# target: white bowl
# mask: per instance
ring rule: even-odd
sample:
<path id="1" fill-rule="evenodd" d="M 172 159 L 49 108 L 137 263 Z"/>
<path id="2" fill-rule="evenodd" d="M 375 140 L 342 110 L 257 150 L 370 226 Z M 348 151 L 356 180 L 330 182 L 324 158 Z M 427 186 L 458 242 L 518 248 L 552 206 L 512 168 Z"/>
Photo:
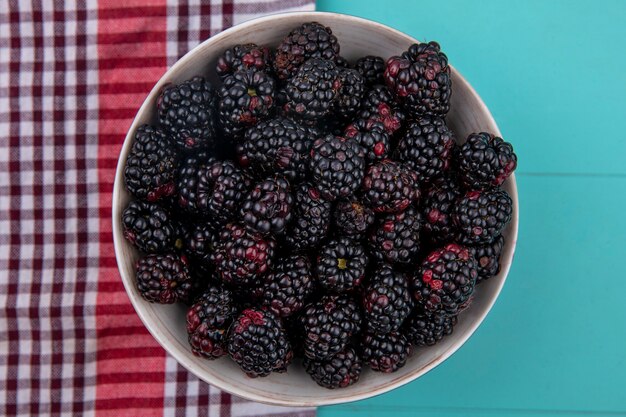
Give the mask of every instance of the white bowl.
<path id="1" fill-rule="evenodd" d="M 461 315 L 453 334 L 445 338 L 435 346 L 417 350 L 402 369 L 393 374 L 383 374 L 365 370 L 359 382 L 347 388 L 330 390 L 317 386 L 296 362 L 286 373 L 253 379 L 246 377 L 229 358 L 211 361 L 192 355 L 187 340 L 184 306 L 151 304 L 143 300 L 136 288 L 134 278 L 134 266 L 139 254 L 122 236 L 121 214 L 131 197 L 124 187 L 123 168 L 136 130 L 142 123 L 156 123 L 156 100 L 163 86 L 169 83 L 178 83 L 199 74 L 204 75 L 217 82 L 214 70 L 217 58 L 226 48 L 236 44 L 251 42 L 274 46 L 293 28 L 305 22 L 316 21 L 330 27 L 340 42 L 342 55 L 349 60 L 370 54 L 386 57 L 398 54 L 417 41 L 410 36 L 376 22 L 341 14 L 314 12 L 303 12 L 267 16 L 246 22 L 217 34 L 196 47 L 179 60 L 156 84 L 139 110 L 126 137 L 118 162 L 113 195 L 113 230 L 115 251 L 122 279 L 134 308 L 147 328 L 161 345 L 186 368 L 203 380 L 231 393 L 259 402 L 291 406 L 316 406 L 348 402 L 368 398 L 391 390 L 418 378 L 441 363 L 463 345 L 482 322 L 497 298 L 505 281 L 512 261 L 518 233 L 518 198 L 515 179 L 512 175 L 503 186 L 514 202 L 513 218 L 504 233 L 506 239 L 501 261 L 501 272 L 477 288 L 472 305 Z M 452 102 L 447 121 L 458 138 L 463 139 L 471 132 L 486 131 L 501 135 L 489 111 L 478 95 L 454 67 L 452 73 Z"/>

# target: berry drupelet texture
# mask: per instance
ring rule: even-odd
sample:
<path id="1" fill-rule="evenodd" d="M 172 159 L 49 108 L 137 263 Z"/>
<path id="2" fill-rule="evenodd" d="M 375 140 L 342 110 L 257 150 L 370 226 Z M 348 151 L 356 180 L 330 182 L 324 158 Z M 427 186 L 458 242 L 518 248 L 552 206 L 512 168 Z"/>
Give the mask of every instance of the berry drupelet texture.
<path id="1" fill-rule="evenodd" d="M 215 162 L 214 158 L 208 156 L 207 152 L 200 152 L 200 153 L 189 155 L 181 161 L 177 175 L 177 179 L 176 188 L 177 194 L 175 198 L 179 208 L 184 212 L 195 216 L 199 216 L 200 212 L 197 206 L 197 195 L 198 171 L 208 164 Z"/>
<path id="2" fill-rule="evenodd" d="M 428 346 L 432 346 L 439 342 L 443 337 L 451 334 L 457 322 L 457 315 L 451 316 L 441 312 L 427 313 L 420 307 L 413 312 L 405 322 L 403 327 L 404 333 L 411 344 L 419 347 Z"/>
<path id="3" fill-rule="evenodd" d="M 178 248 L 182 247 L 182 243 L 177 235 L 177 229 L 174 224 L 171 214 L 165 209 L 156 204 L 138 200 L 130 202 L 122 214 L 123 233 L 125 238 L 141 251 L 147 253 L 160 253 L 173 251 Z"/>
<path id="4" fill-rule="evenodd" d="M 185 239 L 184 245 L 185 251 L 188 254 L 190 261 L 196 264 L 202 268 L 206 269 L 211 267 L 211 256 L 219 241 L 219 233 L 211 223 L 197 223 L 191 227 Z"/>
<path id="5" fill-rule="evenodd" d="M 283 177 L 277 176 L 265 179 L 254 186 L 245 198 L 241 208 L 240 214 L 243 222 L 249 230 L 266 235 L 270 234 L 277 236 L 283 233 L 292 216 L 293 197 L 291 193 L 291 188 L 289 182 Z"/>
<path id="6" fill-rule="evenodd" d="M 422 219 L 418 210 L 411 205 L 401 213 L 387 214 L 379 218 L 369 234 L 368 244 L 370 254 L 380 262 L 386 262 L 392 264 L 409 264 L 415 261 L 421 248 L 420 233 L 422 226 Z"/>
<path id="7" fill-rule="evenodd" d="M 482 245 L 468 246 L 478 263 L 478 275 L 477 284 L 492 277 L 498 274 L 500 270 L 500 258 L 504 245 L 504 238 L 501 234 L 491 242 Z"/>
<path id="8" fill-rule="evenodd" d="M 407 277 L 404 273 L 394 270 L 391 266 L 383 264 L 373 273 L 362 293 L 363 301 L 363 313 L 366 326 L 369 332 L 380 334 L 385 334 L 400 329 L 403 322 L 410 313 L 413 307 L 413 302 L 410 291 Z"/>
<path id="9" fill-rule="evenodd" d="M 402 211 L 419 198 L 420 194 L 418 178 L 417 174 L 412 170 L 400 163 L 386 159 L 370 166 L 365 173 L 362 186 L 363 198 L 363 202 L 370 207 L 376 212 L 393 213 L 397 213 Z"/>
<path id="10" fill-rule="evenodd" d="M 374 117 L 373 119 L 359 119 L 347 126 L 344 132 L 344 136 L 355 141 L 364 148 L 366 159 L 370 163 L 382 160 L 387 158 L 391 150 L 391 145 L 390 136 L 387 132 L 383 123 Z"/>
<path id="11" fill-rule="evenodd" d="M 371 86 L 384 83 L 384 79 L 383 76 L 385 68 L 385 62 L 382 57 L 369 55 L 359 58 L 355 63 L 354 67 L 364 78 L 366 85 Z"/>
<path id="12" fill-rule="evenodd" d="M 375 222 L 375 217 L 374 212 L 359 201 L 355 199 L 346 199 L 338 202 L 335 207 L 333 217 L 335 226 L 339 229 L 340 233 L 355 238 L 364 236 L 369 228 Z"/>
<path id="13" fill-rule="evenodd" d="M 302 65 L 298 71 L 288 82 L 285 91 L 287 101 L 283 107 L 286 114 L 292 117 L 306 121 L 316 121 L 321 119 L 328 115 L 341 87 L 341 83 L 338 70 L 334 62 L 318 58 L 313 58 Z"/>
<path id="14" fill-rule="evenodd" d="M 515 169 L 517 165 L 517 157 L 513 150 L 512 145 L 501 138 L 485 132 L 470 134 L 465 143 L 458 148 L 456 157 L 457 168 L 461 181 L 468 187 L 472 189 L 485 189 L 501 185 L 510 175 Z"/>
<path id="15" fill-rule="evenodd" d="M 305 250 L 315 248 L 327 234 L 329 229 L 331 216 L 331 203 L 323 199 L 319 191 L 310 182 L 304 182 L 297 186 L 295 192 L 293 210 L 293 219 L 288 231 L 285 235 L 285 240 L 287 245 L 295 250 Z"/>
<path id="16" fill-rule="evenodd" d="M 392 373 L 403 367 L 411 353 L 412 347 L 403 334 L 396 332 L 391 332 L 386 334 L 366 333 L 361 340 L 361 354 L 363 362 L 367 365 L 374 371 L 386 373 Z"/>
<path id="17" fill-rule="evenodd" d="M 360 73 L 355 70 L 346 68 L 339 68 L 339 81 L 341 86 L 338 91 L 336 100 L 333 102 L 332 113 L 333 117 L 347 120 L 353 117 L 359 109 L 365 90 L 365 85 L 364 80 Z"/>
<path id="18" fill-rule="evenodd" d="M 368 263 L 368 258 L 364 249 L 359 242 L 347 237 L 341 237 L 332 240 L 320 248 L 317 257 L 316 272 L 319 285 L 329 292 L 334 293 L 342 293 L 353 289 L 359 286 L 365 275 L 365 271 Z"/>
<path id="19" fill-rule="evenodd" d="M 373 119 L 382 122 L 388 134 L 392 135 L 401 128 L 406 117 L 404 112 L 400 109 L 392 94 L 388 88 L 382 85 L 376 85 L 366 92 L 364 95 L 358 117 L 366 120 Z"/>
<path id="20" fill-rule="evenodd" d="M 260 71 L 270 74 L 272 70 L 271 65 L 271 55 L 269 47 L 259 46 L 253 43 L 239 44 L 225 50 L 223 54 L 218 59 L 216 66 L 216 73 L 223 79 L 237 72 L 249 70 Z"/>
<path id="21" fill-rule="evenodd" d="M 484 191 L 469 191 L 457 202 L 453 216 L 453 220 L 462 241 L 468 244 L 482 244 L 491 242 L 500 235 L 511 219 L 513 210 L 511 198 L 506 191 L 499 189 L 492 189 Z"/>
<path id="22" fill-rule="evenodd" d="M 455 181 L 450 178 L 440 178 L 432 183 L 425 193 L 423 201 L 423 205 L 424 235 L 429 242 L 437 244 L 456 239 L 456 230 L 453 221 L 453 215 L 457 202 L 461 195 L 461 191 Z"/>
<path id="23" fill-rule="evenodd" d="M 362 362 L 355 349 L 351 347 L 348 347 L 329 358 L 319 360 L 304 358 L 303 363 L 305 370 L 318 385 L 329 389 L 344 388 L 358 382 L 362 368 Z"/>
<path id="24" fill-rule="evenodd" d="M 165 304 L 169 304 L 181 301 L 186 301 L 190 295 L 192 287 L 192 281 L 185 260 L 179 256 L 174 254 L 169 253 L 167 254 L 150 254 L 138 260 L 136 267 L 136 279 L 137 289 L 144 299 L 150 302 Z"/>

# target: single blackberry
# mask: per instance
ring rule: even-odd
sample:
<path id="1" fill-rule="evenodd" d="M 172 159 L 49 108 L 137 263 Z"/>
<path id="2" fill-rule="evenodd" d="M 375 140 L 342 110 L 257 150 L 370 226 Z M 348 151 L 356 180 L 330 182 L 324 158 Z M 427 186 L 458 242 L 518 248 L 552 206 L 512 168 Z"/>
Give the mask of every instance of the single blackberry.
<path id="1" fill-rule="evenodd" d="M 212 259 L 216 272 L 225 283 L 237 286 L 249 286 L 256 282 L 257 278 L 268 272 L 272 265 L 276 243 L 273 239 L 264 237 L 257 233 L 251 233 L 242 225 L 230 223 L 222 230 L 219 237 L 219 241 L 212 255 Z"/>
<path id="2" fill-rule="evenodd" d="M 394 270 L 392 267 L 386 264 L 382 264 L 372 275 L 367 285 L 363 291 L 363 312 L 367 329 L 371 332 L 379 334 L 385 334 L 399 329 L 413 307 L 413 302 L 408 285 L 408 280 L 405 274 Z"/>
<path id="3" fill-rule="evenodd" d="M 158 128 L 143 124 L 136 132 L 133 144 L 126 161 L 124 176 L 126 187 L 131 194 L 138 198 L 153 202 L 169 197 L 175 193 L 175 178 L 178 165 L 178 157 L 168 137 Z"/>
<path id="4" fill-rule="evenodd" d="M 364 235 L 369 227 L 375 222 L 375 216 L 372 210 L 365 206 L 356 199 L 349 199 L 338 202 L 335 208 L 333 217 L 335 225 L 341 233 L 351 237 L 360 237 Z"/>
<path id="5" fill-rule="evenodd" d="M 385 159 L 389 156 L 391 150 L 390 137 L 385 128 L 384 124 L 376 119 L 358 119 L 346 127 L 344 134 L 345 137 L 354 140 L 365 149 L 366 160 L 371 163 Z"/>
<path id="6" fill-rule="evenodd" d="M 238 72 L 230 76 L 225 77 L 219 92 L 220 99 L 218 107 L 219 120 L 223 130 L 228 135 L 237 136 L 247 128 L 268 117 L 274 106 L 275 86 L 274 80 L 264 72 L 251 70 Z"/>
<path id="7" fill-rule="evenodd" d="M 319 360 L 304 358 L 303 363 L 305 370 L 318 385 L 329 389 L 344 388 L 358 382 L 362 368 L 362 361 L 353 347 L 348 347 L 329 358 Z"/>
<path id="8" fill-rule="evenodd" d="M 410 206 L 401 213 L 387 214 L 379 218 L 373 229 L 371 231 L 368 239 L 370 254 L 380 262 L 386 262 L 392 264 L 409 264 L 415 261 L 418 255 L 420 248 L 420 233 L 422 222 L 420 213 L 412 206 Z"/>
<path id="9" fill-rule="evenodd" d="M 153 203 L 136 200 L 129 203 L 122 215 L 123 233 L 125 238 L 141 251 L 147 253 L 161 253 L 175 250 L 178 247 L 182 247 L 182 242 L 177 235 L 177 229 L 173 223 L 170 213 L 165 209 Z"/>
<path id="10" fill-rule="evenodd" d="M 448 240 L 452 240 L 456 238 L 456 232 L 452 217 L 458 200 L 461 194 L 459 188 L 454 180 L 449 178 L 440 178 L 432 183 L 425 193 L 423 207 L 424 230 L 426 238 L 432 243 L 444 243 Z"/>
<path id="11" fill-rule="evenodd" d="M 287 100 L 283 110 L 290 116 L 307 121 L 314 121 L 319 120 L 328 115 L 341 87 L 341 83 L 339 75 L 339 71 L 333 62 L 319 58 L 313 58 L 302 65 L 296 74 L 289 80 L 285 89 Z"/>
<path id="12" fill-rule="evenodd" d="M 351 298 L 335 295 L 326 295 L 316 302 L 306 306 L 302 314 L 302 323 L 304 331 L 304 353 L 307 358 L 317 360 L 327 359 L 345 349 L 352 337 L 359 333 L 361 322 L 361 314 L 358 306 Z"/>
<path id="13" fill-rule="evenodd" d="M 376 212 L 395 213 L 401 212 L 418 199 L 420 195 L 418 177 L 415 172 L 402 164 L 391 160 L 384 160 L 370 166 L 367 170 L 364 177 L 362 189 L 363 195 L 363 202 L 370 207 Z"/>
<path id="14" fill-rule="evenodd" d="M 477 284 L 492 277 L 498 274 L 500 270 L 500 258 L 504 244 L 504 239 L 502 234 L 494 239 L 491 243 L 487 243 L 482 245 L 470 246 L 468 248 L 477 261 L 478 265 L 478 273 Z"/>
<path id="15" fill-rule="evenodd" d="M 265 277 L 264 282 L 260 287 L 254 290 L 254 296 L 262 305 L 266 306 L 275 314 L 280 317 L 288 317 L 298 312 L 304 307 L 304 303 L 314 290 L 315 281 L 312 273 L 310 260 L 306 256 L 298 255 L 291 255 L 278 263 L 272 272 Z"/>
<path id="16" fill-rule="evenodd" d="M 165 304 L 171 304 L 176 302 L 185 300 L 189 297 L 192 287 L 192 281 L 184 258 L 171 253 L 165 254 L 151 254 L 139 259 L 136 265 L 136 281 L 137 289 L 144 299 L 150 302 Z"/>
<path id="17" fill-rule="evenodd" d="M 261 176 L 266 176 L 276 173 L 284 175 L 291 180 L 304 179 L 308 167 L 310 150 L 313 140 L 308 130 L 291 120 L 283 117 L 260 122 L 246 131 L 242 142 L 238 144 L 236 149 L 240 165 Z"/>
<path id="18" fill-rule="evenodd" d="M 345 237 L 341 237 L 332 240 L 319 249 L 317 259 L 316 272 L 319 284 L 328 291 L 336 293 L 342 293 L 353 289 L 359 286 L 365 275 L 365 270 L 368 263 L 368 258 L 363 247 L 355 240 Z"/>
<path id="19" fill-rule="evenodd" d="M 460 235 L 461 240 L 465 243 L 470 244 L 482 244 L 490 242 L 500 235 L 511 219 L 513 210 L 511 197 L 503 190 L 497 189 L 482 191 L 469 191 L 457 202 L 453 216 L 453 221 Z"/>
<path id="20" fill-rule="evenodd" d="M 513 150 L 512 145 L 501 138 L 486 132 L 482 132 L 469 135 L 465 143 L 459 147 L 456 157 L 459 176 L 462 182 L 472 189 L 485 189 L 495 186 L 501 185 L 510 175 L 515 169 L 517 165 L 517 157 Z"/>
<path id="21" fill-rule="evenodd" d="M 201 214 L 197 206 L 197 194 L 198 172 L 203 166 L 215 162 L 214 158 L 210 157 L 203 151 L 198 154 L 190 155 L 181 161 L 178 171 L 176 189 L 177 192 L 176 201 L 178 205 L 184 212 L 197 216 Z"/>
<path id="22" fill-rule="evenodd" d="M 187 312 L 186 317 L 188 340 L 194 354 L 210 359 L 216 359 L 227 354 L 225 333 L 230 325 L 237 315 L 237 308 L 231 291 L 220 286 L 210 285 L 194 302 Z"/>
<path id="23" fill-rule="evenodd" d="M 360 73 L 355 70 L 347 68 L 340 68 L 339 73 L 339 81 L 341 86 L 337 94 L 337 99 L 333 102 L 332 113 L 335 118 L 351 119 L 358 112 L 365 90 L 365 86 L 363 78 Z"/>
<path id="24" fill-rule="evenodd" d="M 446 55 L 442 52 L 438 43 L 434 42 L 413 44 L 400 57 L 396 56 L 392 57 L 387 61 L 384 76 L 386 84 L 395 95 L 407 111 L 414 116 L 430 115 L 443 117 L 449 112 L 451 91 L 451 80 L 450 69 Z"/>
<path id="25" fill-rule="evenodd" d="M 443 337 L 451 334 L 457 322 L 457 315 L 451 316 L 441 312 L 427 313 L 423 309 L 419 308 L 413 312 L 405 322 L 404 329 L 404 333 L 411 344 L 415 346 L 432 346 L 439 342 Z"/>
<path id="26" fill-rule="evenodd" d="M 269 311 L 265 311 L 257 308 L 250 308 L 242 311 L 229 328 L 228 333 L 227 346 L 229 355 L 250 378 L 266 376 L 273 372 L 285 372 L 292 359 L 293 353 L 287 335 L 279 318 Z"/>
<path id="27" fill-rule="evenodd" d="M 382 85 L 375 85 L 365 93 L 361 103 L 361 107 L 358 114 L 358 118 L 367 120 L 374 119 L 383 123 L 388 134 L 392 135 L 401 128 L 402 123 L 405 119 L 405 114 L 399 107 L 388 88 Z"/>
<path id="28" fill-rule="evenodd" d="M 455 144 L 454 135 L 441 118 L 424 116 L 409 124 L 399 141 L 394 153 L 394 159 L 402 162 L 418 174 L 420 181 L 427 182 L 444 175 L 450 166 L 450 161 Z"/>
<path id="29" fill-rule="evenodd" d="M 223 54 L 219 57 L 216 66 L 216 73 L 223 79 L 237 72 L 249 70 L 261 71 L 267 73 L 271 73 L 271 56 L 269 47 L 259 46 L 253 43 L 239 44 L 225 50 Z"/>
<path id="30" fill-rule="evenodd" d="M 276 176 L 268 178 L 255 185 L 244 199 L 240 212 L 243 222 L 249 230 L 260 233 L 264 235 L 272 234 L 276 236 L 283 233 L 292 216 L 293 197 L 291 193 L 291 188 L 289 183 L 285 178 Z"/>
<path id="31" fill-rule="evenodd" d="M 368 365 L 373 370 L 378 372 L 389 373 L 395 372 L 404 366 L 412 351 L 412 347 L 403 334 L 396 332 L 391 332 L 386 334 L 366 333 L 363 337 L 361 343 L 361 350 L 363 362 Z"/>
<path id="32" fill-rule="evenodd" d="M 178 85 L 170 85 L 163 90 L 157 102 L 157 109 L 160 126 L 168 133 L 179 147 L 184 150 L 198 150 L 212 148 L 215 142 L 216 130 L 215 124 L 217 96 L 211 84 L 202 77 L 197 76 Z"/>
<path id="33" fill-rule="evenodd" d="M 197 264 L 206 270 L 211 266 L 211 256 L 219 241 L 219 233 L 211 223 L 196 223 L 189 231 L 185 239 L 185 251 L 190 257 L 194 264 Z"/>
<path id="34" fill-rule="evenodd" d="M 456 244 L 449 244 L 430 253 L 420 265 L 416 273 L 412 278 L 412 285 L 414 298 L 423 308 L 428 313 L 442 312 L 449 315 L 456 315 L 462 308 L 463 304 L 467 302 L 474 289 L 477 278 L 477 263 L 467 247 Z"/>
<path id="35" fill-rule="evenodd" d="M 310 171 L 314 182 L 324 198 L 330 201 L 340 198 L 345 198 L 353 194 L 360 186 L 363 179 L 365 165 L 364 152 L 363 148 L 354 141 L 332 135 L 328 135 L 316 140 L 313 144 L 311 151 Z"/>
<path id="36" fill-rule="evenodd" d="M 285 240 L 288 246 L 296 250 L 302 250 L 315 248 L 327 234 L 329 228 L 331 213 L 331 203 L 323 199 L 317 189 L 310 183 L 302 183 L 296 187 L 293 209 L 293 220 L 285 236 Z"/>
<path id="37" fill-rule="evenodd" d="M 276 49 L 274 63 L 274 67 L 277 77 L 281 80 L 286 80 L 292 77 L 303 64 L 308 60 L 312 58 L 322 58 L 326 60 L 333 61 L 338 57 L 340 47 L 336 37 L 332 33 L 331 29 L 316 22 L 306 23 L 291 31 L 281 42 Z"/>
<path id="38" fill-rule="evenodd" d="M 366 85 L 371 86 L 384 83 L 383 75 L 385 68 L 385 61 L 381 57 L 369 55 L 358 59 L 355 64 L 355 68 L 363 77 L 366 83 Z"/>
<path id="39" fill-rule="evenodd" d="M 348 61 L 342 56 L 337 56 L 335 60 L 336 61 L 334 61 L 338 68 L 350 68 L 350 65 Z"/>

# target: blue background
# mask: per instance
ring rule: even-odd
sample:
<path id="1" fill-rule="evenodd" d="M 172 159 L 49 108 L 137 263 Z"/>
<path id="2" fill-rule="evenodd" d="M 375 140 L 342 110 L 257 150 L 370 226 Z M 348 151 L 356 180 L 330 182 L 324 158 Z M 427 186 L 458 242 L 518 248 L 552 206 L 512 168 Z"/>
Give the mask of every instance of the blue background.
<path id="1" fill-rule="evenodd" d="M 319 409 L 320 417 L 408 415 L 449 416 L 523 416 L 626 415 L 626 222 L 624 214 L 626 191 L 626 1 L 449 1 L 317 0 L 317 10 L 345 13 L 379 21 L 422 40 L 438 40 L 452 63 L 477 90 L 493 114 L 505 138 L 514 145 L 520 161 L 517 172 L 520 202 L 520 232 L 515 261 L 504 289 L 493 310 L 473 337 L 449 360 L 419 380 L 384 395 L 356 403 Z"/>

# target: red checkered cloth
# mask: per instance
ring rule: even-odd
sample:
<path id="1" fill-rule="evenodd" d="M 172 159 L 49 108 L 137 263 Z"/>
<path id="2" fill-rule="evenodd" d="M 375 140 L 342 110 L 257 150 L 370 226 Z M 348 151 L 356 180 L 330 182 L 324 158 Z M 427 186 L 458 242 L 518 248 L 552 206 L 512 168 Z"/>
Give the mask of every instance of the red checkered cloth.
<path id="1" fill-rule="evenodd" d="M 2 0 L 0 8 L 0 415 L 190 416 L 195 415 L 243 416 L 278 415 L 313 416 L 314 410 L 290 409 L 256 404 L 237 398 L 206 384 L 182 368 L 150 336 L 135 313 L 125 293 L 116 267 L 111 230 L 111 195 L 118 154 L 130 122 L 152 86 L 179 57 L 202 40 L 232 25 L 259 15 L 281 11 L 313 9 L 313 0 L 178 1 L 174 0 L 102 0 L 72 1 Z"/>

